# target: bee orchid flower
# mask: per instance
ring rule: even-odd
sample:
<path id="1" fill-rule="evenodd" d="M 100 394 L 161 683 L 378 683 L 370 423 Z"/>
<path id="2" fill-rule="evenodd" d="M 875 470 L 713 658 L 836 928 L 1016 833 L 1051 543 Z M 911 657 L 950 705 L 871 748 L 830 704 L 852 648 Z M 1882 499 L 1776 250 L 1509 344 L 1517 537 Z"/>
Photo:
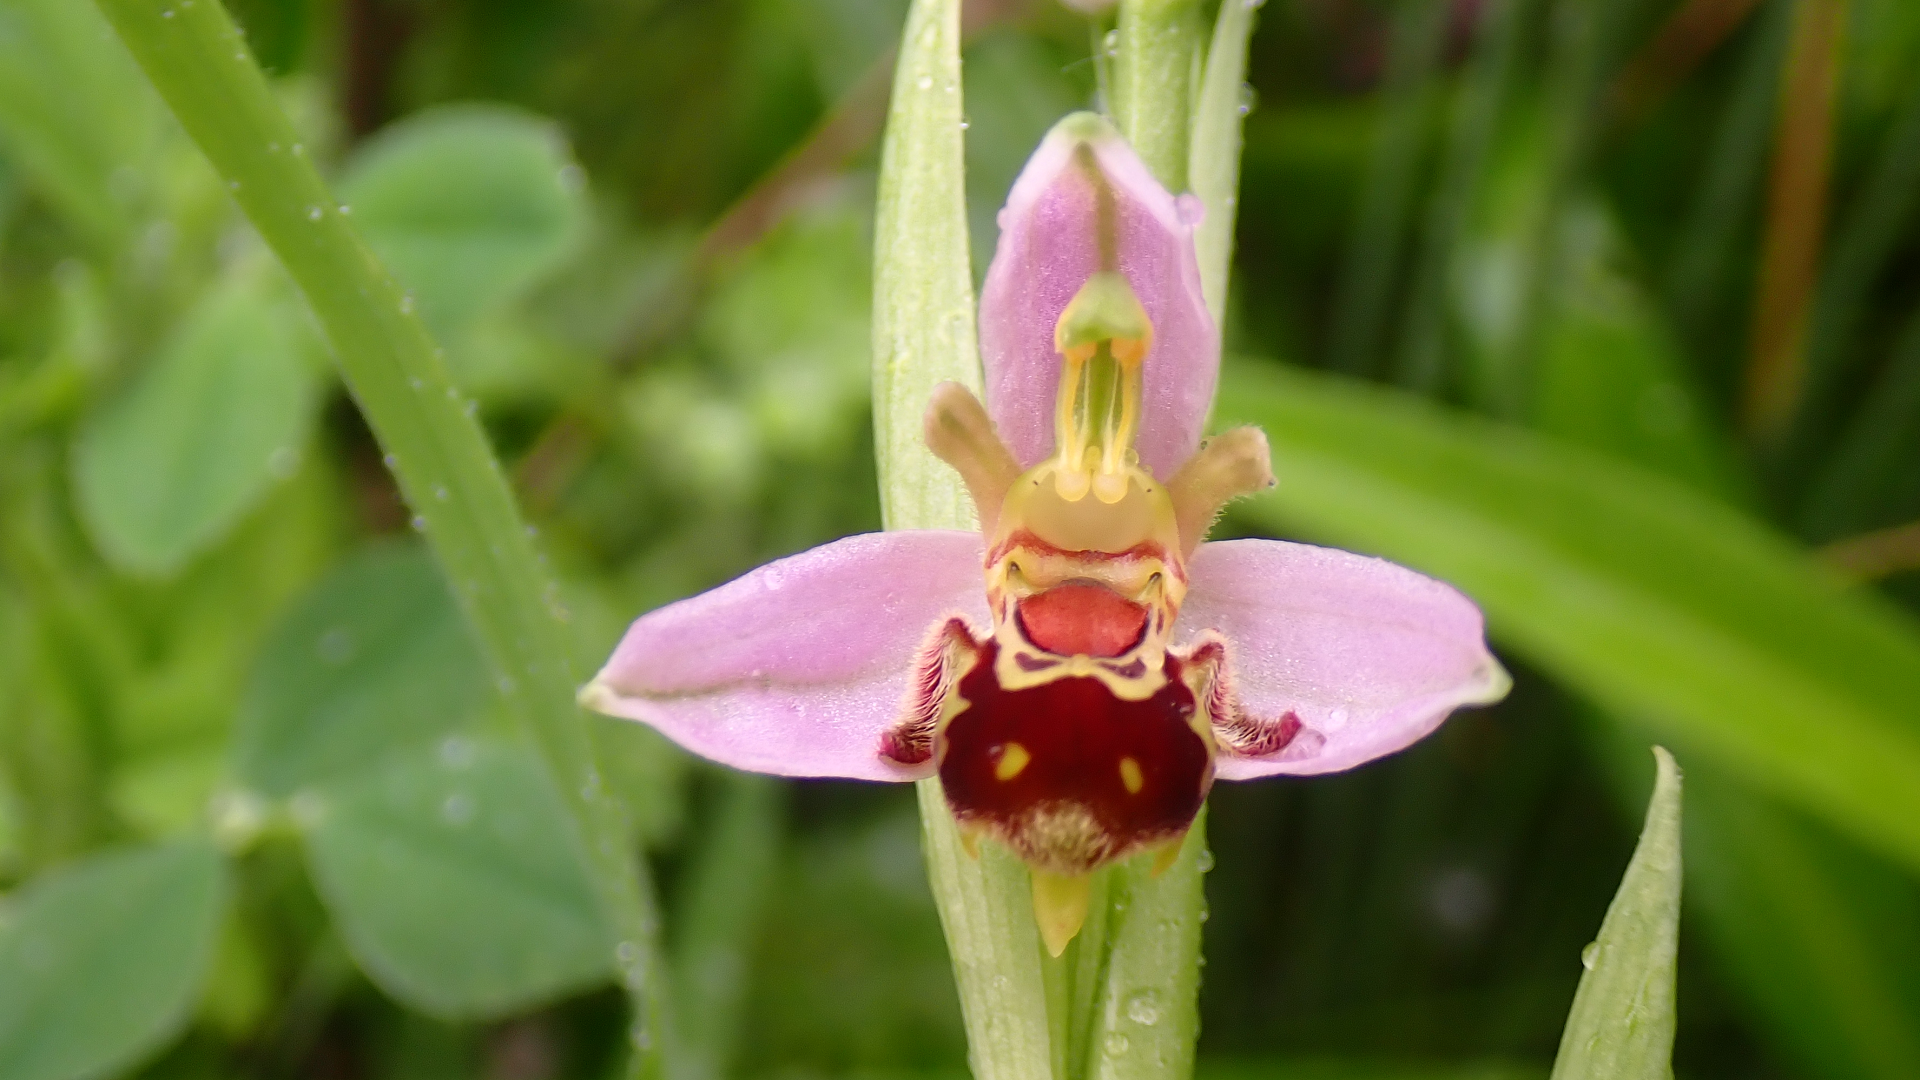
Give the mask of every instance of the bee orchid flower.
<path id="1" fill-rule="evenodd" d="M 1338 772 L 1402 749 L 1430 732 L 1454 709 L 1501 698 L 1509 679 L 1485 646 L 1480 611 L 1453 588 L 1391 563 L 1336 550 L 1270 540 L 1200 541 L 1227 500 L 1273 484 L 1265 435 L 1247 427 L 1201 441 L 1218 369 L 1219 339 L 1202 299 L 1192 237 L 1199 205 L 1164 190 L 1107 121 L 1079 113 L 1056 125 L 1013 186 L 979 307 L 987 402 L 951 383 L 936 390 L 925 418 L 928 447 L 958 471 L 976 506 L 981 532 L 904 531 L 852 536 L 764 566 L 728 584 L 640 617 L 581 697 L 592 709 L 649 723 L 690 751 L 740 769 L 790 776 L 905 781 L 937 774 L 969 849 L 985 838 L 1008 846 L 1031 867 L 1036 914 L 1047 948 L 1057 956 L 1082 925 L 1090 872 L 1148 849 L 1172 859 L 1214 781 Z"/>

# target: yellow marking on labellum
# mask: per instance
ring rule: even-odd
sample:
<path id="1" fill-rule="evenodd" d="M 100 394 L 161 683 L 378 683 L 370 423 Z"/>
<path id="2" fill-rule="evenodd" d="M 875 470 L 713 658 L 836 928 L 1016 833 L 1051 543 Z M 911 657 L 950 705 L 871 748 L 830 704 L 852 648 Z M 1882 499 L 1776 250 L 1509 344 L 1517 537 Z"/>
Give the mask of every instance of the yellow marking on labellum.
<path id="1" fill-rule="evenodd" d="M 1138 795 L 1144 787 L 1144 777 L 1139 763 L 1133 758 L 1129 756 L 1120 758 L 1118 769 L 1124 786 L 1129 794 Z"/>
<path id="2" fill-rule="evenodd" d="M 1031 755 L 1019 742 L 1008 742 L 1003 748 L 994 769 L 994 775 L 999 781 L 1006 782 L 1015 779 L 1025 768 L 1031 759 Z"/>

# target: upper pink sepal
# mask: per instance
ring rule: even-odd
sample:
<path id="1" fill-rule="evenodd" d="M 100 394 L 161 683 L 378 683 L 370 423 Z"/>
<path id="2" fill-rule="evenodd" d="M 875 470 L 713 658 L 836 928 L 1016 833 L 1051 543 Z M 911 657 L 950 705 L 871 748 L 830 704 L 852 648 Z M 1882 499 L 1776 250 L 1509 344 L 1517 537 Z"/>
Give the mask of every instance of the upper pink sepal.
<path id="1" fill-rule="evenodd" d="M 1499 700 L 1510 686 L 1509 677 L 1485 645 L 1482 613 L 1454 588 L 1387 561 L 1326 548 L 1269 540 L 1240 540 L 1202 544 L 1189 564 L 1190 589 L 1177 623 L 1186 637 L 1211 628 L 1228 640 L 1231 685 L 1242 707 L 1255 718 L 1277 722 L 1292 712 L 1302 727 L 1284 749 L 1266 759 L 1221 754 L 1216 775 L 1227 780 L 1337 772 L 1395 752 L 1429 734 L 1456 708 Z"/>
<path id="2" fill-rule="evenodd" d="M 1094 187 L 1075 159 L 1084 144 L 1115 195 L 1115 251 L 1118 265 L 1153 323 L 1153 341 L 1143 363 L 1143 410 L 1136 445 L 1142 465 L 1164 481 L 1196 450 L 1213 396 L 1219 367 L 1219 338 L 1203 299 L 1193 240 L 1201 205 L 1191 196 L 1176 198 L 1161 186 L 1111 124 L 1093 113 L 1077 113 L 1058 122 L 1026 165 L 999 216 L 1000 238 L 980 296 L 979 323 L 987 406 L 998 433 L 1024 469 L 1035 465 L 1053 453 L 1055 405 L 1062 360 L 1056 349 L 1055 326 L 1069 302 L 1100 266 Z"/>
<path id="3" fill-rule="evenodd" d="M 916 649 L 942 617 L 956 612 L 984 627 L 988 617 L 981 584 L 982 540 L 976 532 L 902 531 L 852 536 L 763 566 L 704 594 L 657 609 L 635 621 L 604 668 L 582 693 L 582 702 L 602 712 L 646 722 L 695 754 L 741 769 L 784 776 L 906 780 L 932 771 L 904 769 L 879 757 L 880 736 L 898 719 Z"/>

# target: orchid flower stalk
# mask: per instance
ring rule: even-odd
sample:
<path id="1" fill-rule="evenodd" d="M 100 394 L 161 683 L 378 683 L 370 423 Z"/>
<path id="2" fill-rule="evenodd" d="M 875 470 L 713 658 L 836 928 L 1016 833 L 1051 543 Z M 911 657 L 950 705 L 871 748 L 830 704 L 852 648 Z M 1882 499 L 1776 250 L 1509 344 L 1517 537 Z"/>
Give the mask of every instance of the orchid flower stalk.
<path id="1" fill-rule="evenodd" d="M 1383 560 L 1274 540 L 1202 541 L 1224 503 L 1273 484 L 1264 435 L 1248 427 L 1201 439 L 1219 366 L 1219 335 L 1202 297 L 1192 238 L 1200 207 L 1163 189 L 1106 119 L 1077 113 L 1055 126 L 1013 186 L 979 308 L 987 402 L 954 383 L 936 387 L 926 411 L 926 443 L 964 479 L 981 531 L 910 530 L 850 537 L 762 567 L 731 583 L 640 617 L 581 697 L 591 708 L 648 723 L 691 751 L 738 768 L 786 776 L 901 781 L 937 774 L 966 844 L 1000 843 L 1030 866 L 1035 916 L 1048 952 L 1058 957 L 1082 927 L 1091 873 L 1144 850 L 1171 858 L 1215 781 L 1341 771 L 1401 749 L 1430 732 L 1455 708 L 1499 699 L 1509 681 L 1485 645 L 1479 610 L 1454 589 Z"/>

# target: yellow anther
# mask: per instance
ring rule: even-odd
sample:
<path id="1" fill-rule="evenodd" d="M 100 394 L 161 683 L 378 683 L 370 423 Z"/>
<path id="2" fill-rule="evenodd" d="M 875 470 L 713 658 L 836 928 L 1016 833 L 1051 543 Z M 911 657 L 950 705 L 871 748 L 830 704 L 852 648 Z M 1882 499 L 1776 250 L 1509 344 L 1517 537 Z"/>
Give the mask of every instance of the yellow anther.
<path id="1" fill-rule="evenodd" d="M 1119 763 L 1119 774 L 1128 793 L 1136 795 L 1140 793 L 1144 785 L 1144 778 L 1140 765 L 1133 757 L 1122 757 Z"/>
<path id="2" fill-rule="evenodd" d="M 1029 752 L 1019 743 L 1011 742 L 1005 745 L 994 769 L 996 779 L 1005 782 L 1015 779 L 1024 769 L 1031 760 Z"/>

